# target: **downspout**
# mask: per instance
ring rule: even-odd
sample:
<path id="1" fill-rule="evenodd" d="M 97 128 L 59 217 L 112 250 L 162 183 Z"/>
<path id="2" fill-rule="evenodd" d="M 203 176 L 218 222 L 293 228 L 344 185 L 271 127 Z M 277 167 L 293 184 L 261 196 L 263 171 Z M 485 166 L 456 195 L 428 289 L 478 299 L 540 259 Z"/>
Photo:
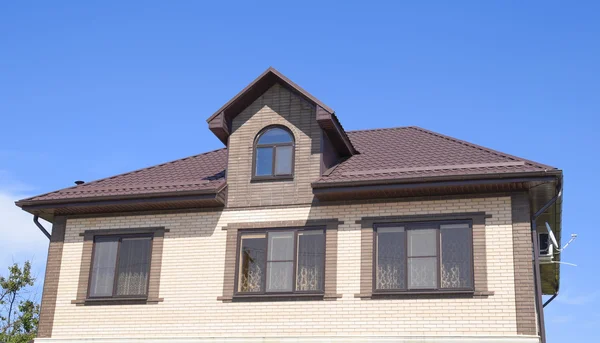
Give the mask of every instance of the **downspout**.
<path id="1" fill-rule="evenodd" d="M 36 225 L 49 240 L 51 239 L 51 235 L 42 225 L 39 221 L 39 217 L 38 215 L 34 215 L 33 220 Z"/>
<path id="2" fill-rule="evenodd" d="M 562 184 L 559 179 L 557 187 L 557 194 L 552 198 L 539 210 L 531 217 L 531 228 L 533 245 L 534 279 L 536 298 L 536 310 L 538 317 L 539 334 L 541 343 L 546 343 L 545 328 L 543 308 L 541 282 L 541 276 L 539 258 L 539 246 L 536 219 L 542 214 L 551 206 L 555 203 L 562 193 Z"/>

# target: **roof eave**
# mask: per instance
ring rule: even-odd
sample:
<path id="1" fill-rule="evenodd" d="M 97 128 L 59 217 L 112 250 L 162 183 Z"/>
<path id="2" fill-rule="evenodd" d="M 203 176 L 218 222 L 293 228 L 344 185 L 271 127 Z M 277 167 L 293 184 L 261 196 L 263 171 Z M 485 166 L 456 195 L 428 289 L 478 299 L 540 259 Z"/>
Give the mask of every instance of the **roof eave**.
<path id="1" fill-rule="evenodd" d="M 23 199 L 15 202 L 15 205 L 27 211 L 27 209 L 43 209 L 55 207 L 77 206 L 88 205 L 95 203 L 112 202 L 116 202 L 123 201 L 132 202 L 153 199 L 175 199 L 181 197 L 200 196 L 208 198 L 212 197 L 216 197 L 225 186 L 221 184 L 218 188 L 214 188 L 202 190 L 188 191 L 177 191 L 143 194 L 121 195 L 100 196 L 60 199 L 36 200 Z"/>
<path id="2" fill-rule="evenodd" d="M 453 182 L 458 184 L 462 183 L 483 182 L 487 180 L 494 182 L 501 180 L 507 181 L 512 179 L 517 180 L 527 179 L 539 177 L 545 177 L 554 178 L 563 174 L 559 169 L 535 172 L 517 172 L 513 173 L 481 174 L 458 175 L 438 176 L 407 178 L 396 178 L 350 181 L 328 182 L 312 182 L 313 192 L 324 192 L 327 190 L 333 190 L 341 188 L 353 187 L 376 186 L 399 185 L 417 185 L 434 183 L 439 182 Z"/>

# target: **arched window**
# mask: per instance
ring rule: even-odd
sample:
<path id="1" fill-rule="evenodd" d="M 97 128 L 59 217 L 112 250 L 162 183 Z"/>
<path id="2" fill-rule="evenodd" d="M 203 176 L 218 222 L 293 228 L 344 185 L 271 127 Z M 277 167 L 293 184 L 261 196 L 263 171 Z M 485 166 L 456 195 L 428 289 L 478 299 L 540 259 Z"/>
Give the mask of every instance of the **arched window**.
<path id="1" fill-rule="evenodd" d="M 284 178 L 293 176 L 294 144 L 293 136 L 288 130 L 281 127 L 272 127 L 260 132 L 255 142 L 253 177 L 259 178 Z"/>

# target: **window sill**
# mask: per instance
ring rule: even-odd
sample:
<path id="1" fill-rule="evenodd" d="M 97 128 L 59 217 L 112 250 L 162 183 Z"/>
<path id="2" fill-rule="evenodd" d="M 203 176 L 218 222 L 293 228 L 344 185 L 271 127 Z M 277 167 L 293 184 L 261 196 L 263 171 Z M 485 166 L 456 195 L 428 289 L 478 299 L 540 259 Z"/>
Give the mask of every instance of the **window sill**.
<path id="1" fill-rule="evenodd" d="M 360 294 L 355 294 L 355 298 L 368 299 L 384 299 L 407 298 L 463 298 L 486 297 L 494 295 L 494 292 L 486 291 L 454 290 L 456 291 L 449 290 L 447 291 L 378 291 L 371 293 Z"/>
<path id="2" fill-rule="evenodd" d="M 261 177 L 255 176 L 251 178 L 251 183 L 271 182 L 286 181 L 293 181 L 294 177 L 292 176 L 269 176 Z"/>
<path id="3" fill-rule="evenodd" d="M 325 300 L 334 300 L 341 297 L 341 295 L 335 294 L 313 293 L 301 293 L 297 294 L 247 294 L 235 295 L 232 297 L 227 297 L 225 296 L 219 297 L 216 299 L 225 302 L 260 302 L 283 301 L 302 301 Z"/>
<path id="4" fill-rule="evenodd" d="M 145 297 L 132 297 L 130 298 L 97 298 L 77 300 L 72 300 L 71 303 L 80 306 L 103 305 L 127 305 L 150 304 L 156 304 L 165 300 L 163 298 L 149 299 Z"/>

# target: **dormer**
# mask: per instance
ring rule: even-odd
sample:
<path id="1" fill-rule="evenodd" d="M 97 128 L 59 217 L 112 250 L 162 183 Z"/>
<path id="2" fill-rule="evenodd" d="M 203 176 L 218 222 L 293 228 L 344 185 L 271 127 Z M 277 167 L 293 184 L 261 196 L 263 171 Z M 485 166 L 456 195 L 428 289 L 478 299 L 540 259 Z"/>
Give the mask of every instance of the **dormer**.
<path id="1" fill-rule="evenodd" d="M 336 116 L 333 110 L 272 67 L 270 67 L 258 77 L 207 119 L 210 129 L 226 146 L 231 130 L 232 120 L 257 99 L 274 85 L 278 84 L 306 101 L 315 107 L 315 116 L 318 123 L 330 139 L 335 148 L 342 157 L 347 157 L 351 156 L 357 152 L 353 146 Z"/>
<path id="2" fill-rule="evenodd" d="M 311 184 L 330 168 L 341 161 L 357 153 L 337 118 L 333 110 L 274 69 L 269 68 L 255 80 L 216 112 L 207 120 L 210 130 L 227 146 L 228 152 L 227 176 L 228 192 L 228 207 L 298 204 L 311 204 L 313 199 Z"/>

